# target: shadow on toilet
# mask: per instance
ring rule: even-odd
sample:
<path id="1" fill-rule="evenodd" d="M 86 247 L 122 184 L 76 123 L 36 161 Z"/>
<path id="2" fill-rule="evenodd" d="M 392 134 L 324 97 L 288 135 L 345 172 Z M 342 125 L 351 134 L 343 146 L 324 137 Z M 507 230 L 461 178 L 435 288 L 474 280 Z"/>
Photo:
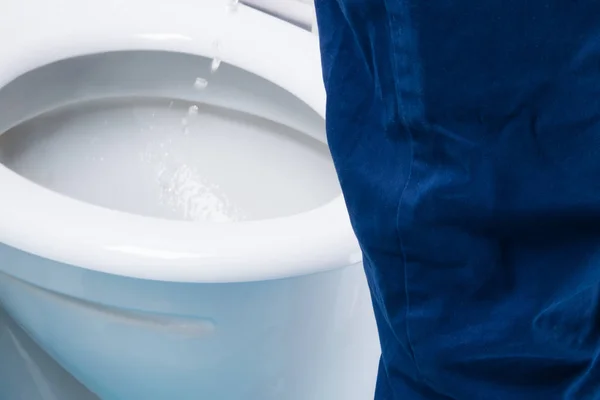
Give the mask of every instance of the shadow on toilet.
<path id="1" fill-rule="evenodd" d="M 80 383 L 68 373 L 38 346 L 34 342 L 7 314 L 0 306 L 0 355 L 0 399 L 9 400 L 99 400 L 99 398 L 90 392 Z"/>

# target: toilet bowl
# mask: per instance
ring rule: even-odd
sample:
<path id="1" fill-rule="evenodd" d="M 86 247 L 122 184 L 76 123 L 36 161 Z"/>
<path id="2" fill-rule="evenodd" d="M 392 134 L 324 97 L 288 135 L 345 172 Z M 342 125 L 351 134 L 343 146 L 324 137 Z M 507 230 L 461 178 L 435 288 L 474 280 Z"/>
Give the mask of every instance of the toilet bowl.
<path id="1" fill-rule="evenodd" d="M 359 248 L 352 231 L 324 139 L 324 99 L 316 37 L 308 31 L 248 7 L 219 0 L 153 2 L 137 0 L 64 0 L 24 5 L 20 0 L 5 0 L 0 18 L 0 37 L 7 38 L 0 48 L 0 237 L 0 305 L 41 349 L 101 399 L 149 399 L 298 400 L 365 399 L 372 397 L 379 353 L 376 330 Z"/>

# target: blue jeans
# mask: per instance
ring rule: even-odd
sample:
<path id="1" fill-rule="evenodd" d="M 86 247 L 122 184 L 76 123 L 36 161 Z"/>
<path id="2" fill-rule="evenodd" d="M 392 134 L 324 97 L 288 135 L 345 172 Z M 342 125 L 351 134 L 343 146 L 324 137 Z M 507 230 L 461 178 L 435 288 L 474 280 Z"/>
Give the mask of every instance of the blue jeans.
<path id="1" fill-rule="evenodd" d="M 327 121 L 328 139 L 355 232 L 361 243 L 381 339 L 382 352 L 376 400 L 454 399 L 459 400 L 600 400 L 600 0 L 316 0 L 322 51 L 323 74 L 328 96 Z"/>

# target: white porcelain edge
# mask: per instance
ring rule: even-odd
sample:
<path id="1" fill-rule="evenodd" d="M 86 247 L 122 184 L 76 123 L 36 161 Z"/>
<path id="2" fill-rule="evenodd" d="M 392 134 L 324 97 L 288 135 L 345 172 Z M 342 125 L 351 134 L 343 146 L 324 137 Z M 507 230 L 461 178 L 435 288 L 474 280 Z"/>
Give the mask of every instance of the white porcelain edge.
<path id="1" fill-rule="evenodd" d="M 190 223 L 152 219 L 91 206 L 39 187 L 0 165 L 0 183 L 15 190 L 0 190 L 0 243 L 56 261 L 112 274 L 154 280 L 189 282 L 225 282 L 263 280 L 313 273 L 359 263 L 361 255 L 341 196 L 319 209 L 286 218 L 233 224 L 197 225 Z M 225 61 L 261 75 L 285 88 L 324 116 L 325 96 L 321 83 L 318 45 L 311 33 L 243 6 L 234 13 L 228 12 L 225 1 L 217 0 L 190 1 L 184 0 L 156 3 L 157 8 L 150 10 L 143 0 L 97 2 L 92 0 L 61 0 L 39 3 L 35 13 L 29 13 L 19 0 L 5 0 L 0 18 L 0 35 L 11 38 L 11 45 L 0 49 L 0 60 L 21 60 L 0 63 L 0 87 L 27 71 L 56 60 L 84 54 L 120 50 L 164 50 L 211 56 L 215 40 L 219 39 L 219 55 Z M 295 45 L 293 54 L 303 54 L 290 62 L 290 57 L 274 57 L 269 46 L 283 47 Z M 287 76 L 291 67 L 304 72 L 290 80 Z M 253 26 L 251 32 L 238 29 L 244 24 Z M 25 22 L 37 30 L 21 29 Z M 214 29 L 198 29 L 205 25 Z"/>

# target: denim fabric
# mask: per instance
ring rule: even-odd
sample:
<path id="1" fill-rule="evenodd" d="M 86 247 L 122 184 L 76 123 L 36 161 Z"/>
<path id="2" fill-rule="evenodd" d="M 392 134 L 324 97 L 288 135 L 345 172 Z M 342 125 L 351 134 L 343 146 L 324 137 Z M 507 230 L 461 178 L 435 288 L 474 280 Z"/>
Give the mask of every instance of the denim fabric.
<path id="1" fill-rule="evenodd" d="M 321 44 L 324 81 L 328 93 L 327 122 L 328 139 L 355 232 L 361 243 L 383 349 L 376 400 L 505 400 L 600 400 L 600 0 L 316 0 Z"/>

